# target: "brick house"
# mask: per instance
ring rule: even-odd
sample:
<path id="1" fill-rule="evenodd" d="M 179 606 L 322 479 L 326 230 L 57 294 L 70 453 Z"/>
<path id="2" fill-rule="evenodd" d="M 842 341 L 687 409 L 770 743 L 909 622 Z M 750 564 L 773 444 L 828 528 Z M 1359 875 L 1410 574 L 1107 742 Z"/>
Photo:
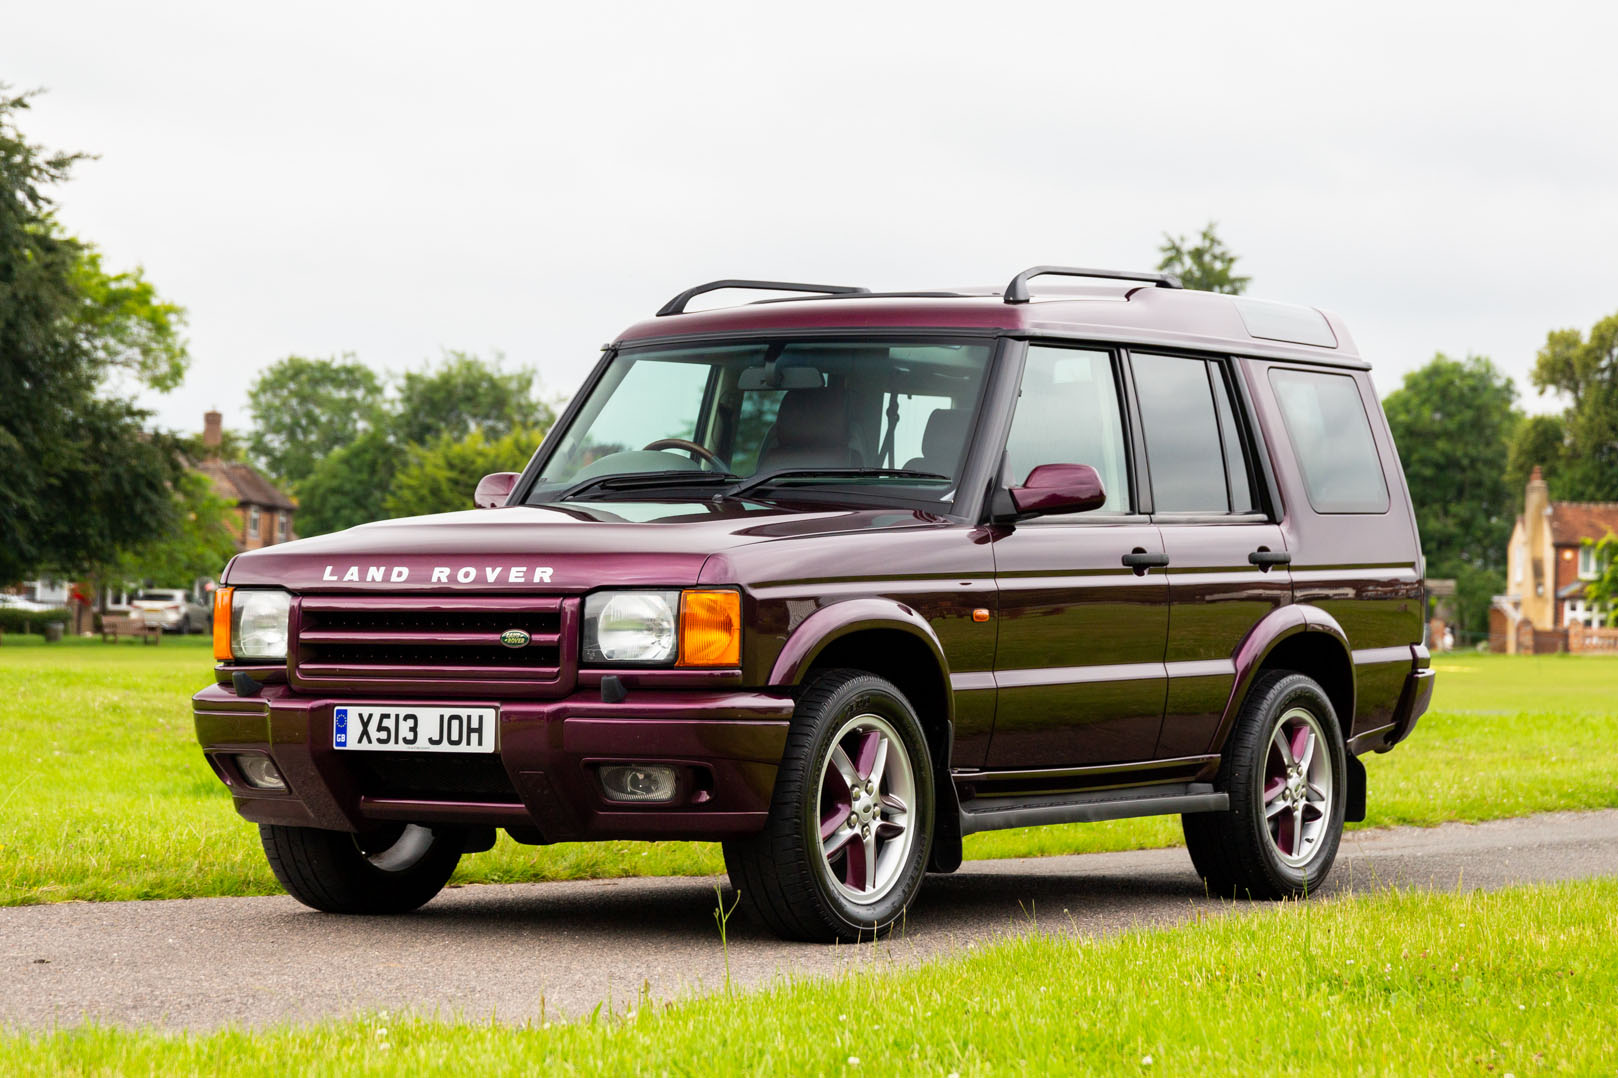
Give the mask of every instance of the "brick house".
<path id="1" fill-rule="evenodd" d="M 1618 502 L 1551 502 L 1540 468 L 1535 466 L 1526 485 L 1524 513 L 1517 518 L 1508 545 L 1507 594 L 1495 597 L 1490 612 L 1491 650 L 1518 653 L 1618 647 L 1618 630 L 1603 630 L 1605 610 L 1594 608 L 1586 599 L 1585 587 L 1604 570 L 1585 540 L 1598 541 L 1610 532 L 1618 533 Z"/>
<path id="2" fill-rule="evenodd" d="M 254 468 L 242 462 L 221 460 L 219 456 L 222 434 L 222 416 L 216 410 L 205 413 L 203 444 L 210 456 L 194 464 L 194 469 L 209 477 L 217 494 L 237 509 L 232 525 L 238 551 L 252 550 L 288 541 L 297 537 L 292 524 L 297 504 Z"/>

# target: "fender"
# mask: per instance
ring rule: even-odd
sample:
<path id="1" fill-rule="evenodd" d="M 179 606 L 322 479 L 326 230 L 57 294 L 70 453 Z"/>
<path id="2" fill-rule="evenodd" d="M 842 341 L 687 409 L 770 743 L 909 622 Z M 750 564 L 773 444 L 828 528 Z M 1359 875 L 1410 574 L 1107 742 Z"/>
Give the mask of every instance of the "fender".
<path id="1" fill-rule="evenodd" d="M 1276 609 L 1254 626 L 1234 655 L 1235 677 L 1213 744 L 1221 750 L 1255 676 L 1279 644 L 1302 633 L 1321 633 L 1336 643 L 1350 672 L 1348 715 L 1338 717 L 1346 739 L 1353 720 L 1353 671 L 1352 654 L 1346 635 L 1334 617 L 1317 607 L 1304 604 L 1293 604 Z"/>
<path id="2" fill-rule="evenodd" d="M 937 637 L 929 623 L 912 607 L 892 599 L 866 597 L 842 601 L 823 607 L 804 619 L 789 637 L 774 663 L 769 680 L 770 686 L 794 686 L 800 684 L 804 675 L 828 645 L 851 633 L 873 629 L 902 631 L 920 640 L 930 651 L 943 677 L 948 711 L 946 718 L 953 724 L 953 695 L 949 690 L 949 666 Z"/>

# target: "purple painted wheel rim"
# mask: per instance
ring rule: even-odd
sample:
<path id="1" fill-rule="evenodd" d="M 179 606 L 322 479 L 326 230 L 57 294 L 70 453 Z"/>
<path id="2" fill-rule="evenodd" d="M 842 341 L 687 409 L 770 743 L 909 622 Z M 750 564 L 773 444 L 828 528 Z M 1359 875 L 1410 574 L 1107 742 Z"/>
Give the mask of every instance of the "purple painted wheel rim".
<path id="1" fill-rule="evenodd" d="M 1266 749 L 1261 792 L 1265 826 L 1272 848 L 1285 864 L 1299 868 L 1310 861 L 1330 833 L 1334 794 L 1330 752 L 1319 719 L 1305 708 L 1293 708 L 1284 713 L 1275 726 Z"/>
<path id="2" fill-rule="evenodd" d="M 906 748 L 896 729 L 884 717 L 864 713 L 846 721 L 837 732 L 820 775 L 818 811 L 819 867 L 826 882 L 848 901 L 863 905 L 877 903 L 893 890 L 903 876 L 915 841 L 910 815 L 915 805 L 915 774 Z"/>

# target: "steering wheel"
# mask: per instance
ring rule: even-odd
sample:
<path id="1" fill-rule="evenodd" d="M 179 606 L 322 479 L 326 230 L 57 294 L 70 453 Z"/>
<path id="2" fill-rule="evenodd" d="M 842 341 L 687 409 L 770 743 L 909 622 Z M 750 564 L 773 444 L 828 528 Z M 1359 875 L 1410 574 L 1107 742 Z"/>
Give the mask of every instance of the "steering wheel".
<path id="1" fill-rule="evenodd" d="M 676 449 L 688 452 L 708 463 L 721 472 L 728 470 L 725 462 L 710 450 L 698 443 L 684 438 L 669 437 L 652 441 L 643 447 L 644 451 L 668 449 Z"/>

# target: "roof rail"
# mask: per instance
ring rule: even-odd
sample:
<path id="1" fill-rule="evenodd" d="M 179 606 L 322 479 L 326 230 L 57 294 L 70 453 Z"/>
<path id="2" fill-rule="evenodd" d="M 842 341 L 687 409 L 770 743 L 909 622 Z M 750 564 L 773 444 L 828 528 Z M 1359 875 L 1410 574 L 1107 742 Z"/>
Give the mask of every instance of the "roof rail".
<path id="1" fill-rule="evenodd" d="M 1004 293 L 1004 302 L 1010 304 L 1027 303 L 1030 299 L 1028 281 L 1035 277 L 1047 275 L 1109 279 L 1149 283 L 1161 288 L 1183 289 L 1180 279 L 1172 274 L 1042 265 L 1023 270 L 1013 278 Z"/>
<path id="2" fill-rule="evenodd" d="M 731 288 L 830 294 L 845 294 L 868 293 L 870 289 L 853 286 L 823 285 L 743 279 L 726 279 L 713 281 L 690 288 L 678 294 L 657 311 L 658 317 L 684 313 L 686 304 L 695 297 L 709 292 Z"/>

